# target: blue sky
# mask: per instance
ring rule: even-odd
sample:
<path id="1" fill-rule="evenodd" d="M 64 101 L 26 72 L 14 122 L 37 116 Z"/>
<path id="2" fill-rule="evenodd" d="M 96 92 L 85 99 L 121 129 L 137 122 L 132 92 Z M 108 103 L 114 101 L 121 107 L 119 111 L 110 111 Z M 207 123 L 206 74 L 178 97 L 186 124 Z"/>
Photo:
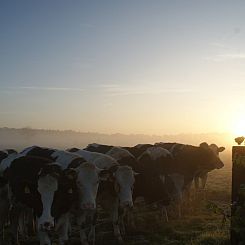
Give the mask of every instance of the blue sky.
<path id="1" fill-rule="evenodd" d="M 36 0 L 8 1 L 2 0 L 0 7 L 0 126 L 19 127 L 31 126 L 35 128 L 70 129 L 84 131 L 159 134 L 170 133 L 228 131 L 234 128 L 234 121 L 243 120 L 240 115 L 244 113 L 245 43 L 244 15 L 245 2 L 236 0 L 232 1 L 160 0 L 146 1 L 142 0 L 126 1 L 90 1 Z"/>

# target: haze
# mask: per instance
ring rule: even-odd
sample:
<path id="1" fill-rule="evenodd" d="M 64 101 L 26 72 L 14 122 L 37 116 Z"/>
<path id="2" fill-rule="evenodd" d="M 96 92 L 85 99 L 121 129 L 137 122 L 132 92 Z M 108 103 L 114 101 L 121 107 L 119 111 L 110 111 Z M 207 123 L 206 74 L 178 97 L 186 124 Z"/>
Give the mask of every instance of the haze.
<path id="1" fill-rule="evenodd" d="M 234 130 L 235 123 L 244 112 L 245 44 L 244 16 L 245 2 L 241 0 L 230 1 L 196 0 L 147 1 L 143 0 L 129 1 L 85 1 L 43 0 L 7 1 L 0 2 L 0 127 L 14 127 L 19 128 L 28 126 L 34 128 L 72 130 L 87 132 L 139 134 L 160 134 L 230 132 Z"/>

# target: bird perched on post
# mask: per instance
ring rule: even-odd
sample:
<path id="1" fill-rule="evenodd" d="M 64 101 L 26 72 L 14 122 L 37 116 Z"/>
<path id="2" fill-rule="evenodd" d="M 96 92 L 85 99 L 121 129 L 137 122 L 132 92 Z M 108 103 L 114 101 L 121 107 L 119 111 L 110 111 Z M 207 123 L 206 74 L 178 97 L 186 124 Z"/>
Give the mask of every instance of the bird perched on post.
<path id="1" fill-rule="evenodd" d="M 240 137 L 235 138 L 235 142 L 239 145 L 242 145 L 240 144 L 244 141 L 245 137 L 242 136 Z"/>

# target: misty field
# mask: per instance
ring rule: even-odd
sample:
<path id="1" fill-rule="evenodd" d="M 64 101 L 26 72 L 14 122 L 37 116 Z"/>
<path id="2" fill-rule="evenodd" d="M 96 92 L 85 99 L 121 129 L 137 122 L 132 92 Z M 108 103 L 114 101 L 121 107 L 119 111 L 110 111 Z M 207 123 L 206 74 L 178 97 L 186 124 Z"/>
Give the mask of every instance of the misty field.
<path id="1" fill-rule="evenodd" d="M 183 214 L 181 219 L 176 217 L 176 213 L 169 209 L 169 223 L 162 216 L 161 210 L 155 205 L 144 205 L 142 201 L 135 202 L 134 214 L 136 229 L 127 229 L 127 235 L 124 237 L 125 241 L 125 245 L 159 245 L 163 244 L 170 245 L 180 245 L 184 244 L 197 245 L 230 244 L 229 239 L 229 232 L 230 224 L 229 217 L 223 215 L 223 212 L 229 216 L 230 211 L 231 183 L 231 162 L 230 158 L 227 154 L 224 160 L 226 166 L 220 170 L 216 170 L 210 173 L 207 185 L 206 190 L 195 195 L 193 190 L 192 195 L 191 204 L 183 207 Z M 98 224 L 96 228 L 96 244 L 101 245 L 114 245 L 118 244 L 113 237 L 112 226 L 105 213 L 100 210 L 98 220 Z M 80 244 L 78 227 L 73 228 L 71 240 L 68 244 L 75 245 Z M 38 245 L 36 239 L 31 239 L 28 243 L 23 241 L 22 245 Z"/>

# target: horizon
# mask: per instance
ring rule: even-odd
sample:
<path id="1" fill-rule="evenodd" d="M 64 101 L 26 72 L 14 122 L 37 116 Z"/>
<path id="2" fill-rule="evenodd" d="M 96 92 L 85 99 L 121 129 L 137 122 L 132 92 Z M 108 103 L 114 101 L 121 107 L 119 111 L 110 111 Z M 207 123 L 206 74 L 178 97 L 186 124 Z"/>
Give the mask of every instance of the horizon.
<path id="1" fill-rule="evenodd" d="M 143 134 L 150 135 L 216 133 L 228 132 L 236 136 L 245 134 L 244 79 L 245 45 L 244 12 L 245 2 L 240 1 L 232 2 L 226 0 L 221 3 L 210 0 L 203 2 L 191 0 L 183 1 L 127 1 L 117 2 L 110 0 L 89 2 L 85 1 L 28 1 L 15 1 L 0 2 L 0 27 L 1 31 L 0 46 L 0 127 L 21 128 L 25 127 L 94 132 L 105 134 Z"/>

